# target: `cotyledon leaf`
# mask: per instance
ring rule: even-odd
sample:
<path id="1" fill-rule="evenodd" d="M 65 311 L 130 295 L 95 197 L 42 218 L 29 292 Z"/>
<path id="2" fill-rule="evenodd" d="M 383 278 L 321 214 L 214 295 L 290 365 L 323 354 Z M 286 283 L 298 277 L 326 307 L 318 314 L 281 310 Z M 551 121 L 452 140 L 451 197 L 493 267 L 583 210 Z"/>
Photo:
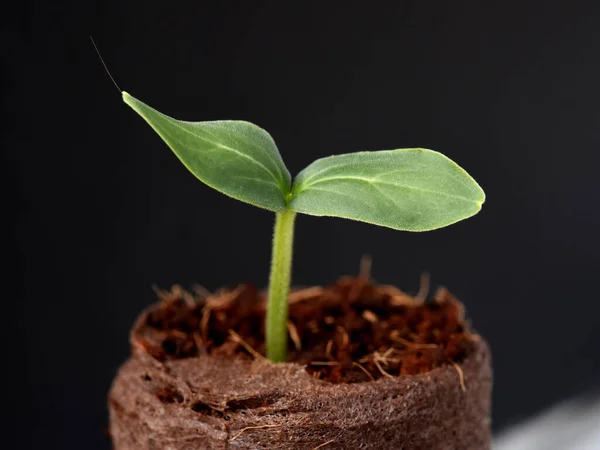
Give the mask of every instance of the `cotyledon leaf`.
<path id="1" fill-rule="evenodd" d="M 199 122 L 191 122 L 176 120 L 154 109 L 123 91 L 123 100 L 137 112 L 157 133 L 173 151 L 180 160 L 196 177 L 209 186 L 233 198 L 273 211 L 280 212 L 286 209 L 285 196 L 289 193 L 291 181 L 290 175 L 271 136 L 264 130 L 249 122 L 228 120 Z"/>
<path id="2" fill-rule="evenodd" d="M 452 160 L 435 151 L 423 149 L 400 149 L 394 150 L 355 153 L 333 156 L 317 160 L 302 171 L 294 181 L 289 209 L 311 215 L 347 218 L 406 231 L 426 231 L 446 226 L 476 214 L 485 200 L 485 194 L 477 182 Z"/>

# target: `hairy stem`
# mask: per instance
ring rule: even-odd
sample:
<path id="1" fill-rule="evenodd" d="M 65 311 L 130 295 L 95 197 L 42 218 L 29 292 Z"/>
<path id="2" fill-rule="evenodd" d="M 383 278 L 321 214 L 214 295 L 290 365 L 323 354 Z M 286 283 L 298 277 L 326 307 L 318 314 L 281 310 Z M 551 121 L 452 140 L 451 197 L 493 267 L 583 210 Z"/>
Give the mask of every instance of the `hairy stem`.
<path id="1" fill-rule="evenodd" d="M 272 258 L 268 297 L 268 303 L 266 323 L 266 347 L 268 359 L 274 362 L 282 362 L 286 359 L 288 338 L 287 324 L 288 314 L 288 298 L 291 280 L 291 273 L 295 212 L 287 210 L 282 213 L 277 213 L 276 218 L 274 232 Z"/>

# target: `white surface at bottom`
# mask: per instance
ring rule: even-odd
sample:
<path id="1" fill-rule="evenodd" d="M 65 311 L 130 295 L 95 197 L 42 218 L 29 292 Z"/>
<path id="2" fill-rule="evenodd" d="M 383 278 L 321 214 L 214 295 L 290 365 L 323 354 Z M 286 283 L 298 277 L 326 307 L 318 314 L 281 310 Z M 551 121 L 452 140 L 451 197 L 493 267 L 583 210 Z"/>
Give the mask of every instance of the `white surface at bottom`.
<path id="1" fill-rule="evenodd" d="M 557 406 L 539 416 L 512 427 L 501 433 L 494 440 L 493 450 L 600 450 L 600 399 L 593 403 L 586 403 L 579 401 L 573 400 Z"/>

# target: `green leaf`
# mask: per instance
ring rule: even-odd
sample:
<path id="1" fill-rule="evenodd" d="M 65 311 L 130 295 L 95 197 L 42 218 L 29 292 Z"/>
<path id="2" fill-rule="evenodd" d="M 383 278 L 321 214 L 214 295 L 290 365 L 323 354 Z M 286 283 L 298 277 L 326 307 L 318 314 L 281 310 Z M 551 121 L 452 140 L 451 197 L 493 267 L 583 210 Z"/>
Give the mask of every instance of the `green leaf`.
<path id="1" fill-rule="evenodd" d="M 438 152 L 424 149 L 399 149 L 386 151 L 352 153 L 320 159 L 311 164 L 296 177 L 289 206 L 292 210 L 309 215 L 342 217 L 406 231 L 426 231 L 446 226 L 476 214 L 480 210 L 486 196 L 478 184 L 458 165 Z"/>
<path id="2" fill-rule="evenodd" d="M 222 121 L 190 122 L 177 120 L 163 114 L 126 93 L 122 92 L 123 100 L 137 112 L 155 130 L 181 161 L 196 177 L 209 186 L 235 199 L 276 212 L 280 212 L 286 209 L 285 196 L 289 193 L 291 181 L 289 172 L 285 166 L 273 140 L 266 131 L 249 122 L 226 120 Z"/>

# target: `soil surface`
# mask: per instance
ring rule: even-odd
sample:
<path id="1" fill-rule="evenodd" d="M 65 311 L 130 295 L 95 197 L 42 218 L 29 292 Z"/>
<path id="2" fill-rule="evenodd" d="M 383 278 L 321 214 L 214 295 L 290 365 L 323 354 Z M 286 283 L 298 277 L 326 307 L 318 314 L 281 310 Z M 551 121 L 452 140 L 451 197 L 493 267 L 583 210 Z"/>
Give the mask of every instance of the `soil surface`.
<path id="1" fill-rule="evenodd" d="M 490 349 L 484 339 L 470 332 L 461 304 L 443 288 L 427 300 L 424 287 L 416 297 L 408 295 L 393 287 L 377 285 L 360 278 L 345 278 L 328 288 L 316 287 L 296 290 L 290 294 L 289 363 L 273 364 L 264 359 L 264 338 L 265 294 L 248 285 L 213 293 L 197 287 L 192 294 L 178 287 L 158 293 L 161 301 L 142 311 L 130 333 L 131 355 L 119 370 L 109 393 L 110 432 L 115 450 L 197 450 L 201 449 L 248 450 L 277 448 L 282 450 L 347 449 L 382 450 L 386 449 L 487 450 L 491 448 L 490 418 L 492 378 Z"/>
<path id="2" fill-rule="evenodd" d="M 289 323 L 289 351 L 287 361 L 306 365 L 306 371 L 316 378 L 333 383 L 353 383 L 370 381 L 385 377 L 420 374 L 441 366 L 451 364 L 460 370 L 458 365 L 475 349 L 478 336 L 470 332 L 461 304 L 445 289 L 441 289 L 430 299 L 411 296 L 391 286 L 377 285 L 363 279 L 347 277 L 326 288 L 315 287 L 293 291 L 290 296 Z M 190 293 L 176 286 L 170 291 L 157 291 L 163 302 L 148 315 L 146 323 L 138 333 L 138 340 L 134 343 L 159 361 L 165 361 L 208 355 L 217 357 L 236 356 L 250 359 L 261 358 L 265 354 L 264 327 L 266 296 L 251 285 L 240 285 L 235 289 L 211 294 L 199 288 Z"/>

